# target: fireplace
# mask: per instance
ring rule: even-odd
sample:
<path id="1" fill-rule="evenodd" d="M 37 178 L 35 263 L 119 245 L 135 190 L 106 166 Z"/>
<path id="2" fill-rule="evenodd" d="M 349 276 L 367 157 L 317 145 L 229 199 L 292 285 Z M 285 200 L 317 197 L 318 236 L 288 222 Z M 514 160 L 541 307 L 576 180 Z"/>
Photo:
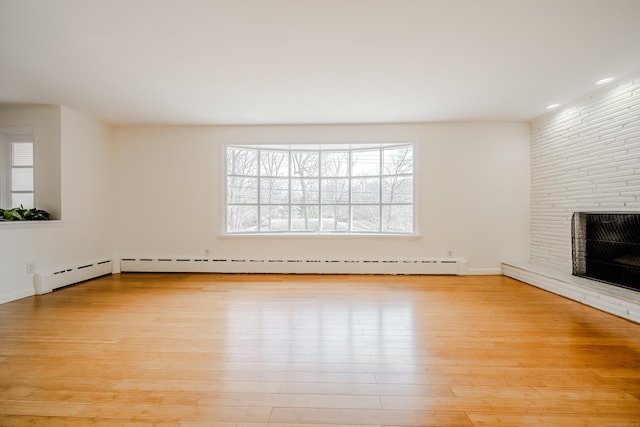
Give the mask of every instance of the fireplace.
<path id="1" fill-rule="evenodd" d="M 640 212 L 575 212 L 572 218 L 572 237 L 573 275 L 593 279 L 640 292 Z"/>

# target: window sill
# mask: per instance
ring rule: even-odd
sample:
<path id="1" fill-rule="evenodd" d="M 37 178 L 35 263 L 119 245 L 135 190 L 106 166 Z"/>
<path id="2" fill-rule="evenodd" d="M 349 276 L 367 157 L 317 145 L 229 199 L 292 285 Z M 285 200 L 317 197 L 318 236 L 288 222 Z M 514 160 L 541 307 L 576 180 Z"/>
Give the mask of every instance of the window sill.
<path id="1" fill-rule="evenodd" d="M 63 220 L 48 220 L 46 221 L 0 221 L 0 229 L 9 229 L 32 228 L 38 228 L 59 227 L 63 225 Z"/>
<path id="2" fill-rule="evenodd" d="M 221 238 L 241 238 L 245 237 L 256 238 L 308 238 L 310 237 L 315 238 L 387 238 L 410 239 L 418 239 L 424 237 L 420 234 L 413 233 L 413 234 L 373 233 L 334 233 L 330 234 L 310 233 L 236 233 L 230 234 L 223 233 L 218 236 Z"/>

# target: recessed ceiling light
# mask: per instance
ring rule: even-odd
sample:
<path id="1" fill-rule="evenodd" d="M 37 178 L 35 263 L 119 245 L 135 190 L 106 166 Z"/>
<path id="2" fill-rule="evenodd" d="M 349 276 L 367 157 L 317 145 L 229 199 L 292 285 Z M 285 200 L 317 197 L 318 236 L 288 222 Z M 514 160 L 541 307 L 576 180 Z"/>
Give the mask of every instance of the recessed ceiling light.
<path id="1" fill-rule="evenodd" d="M 613 81 L 613 79 L 612 77 L 609 77 L 601 79 L 596 82 L 596 85 L 604 85 L 609 83 Z"/>
<path id="2" fill-rule="evenodd" d="M 560 105 L 561 104 L 555 103 L 553 104 L 548 105 L 547 104 L 546 109 L 555 109 L 559 107 Z"/>

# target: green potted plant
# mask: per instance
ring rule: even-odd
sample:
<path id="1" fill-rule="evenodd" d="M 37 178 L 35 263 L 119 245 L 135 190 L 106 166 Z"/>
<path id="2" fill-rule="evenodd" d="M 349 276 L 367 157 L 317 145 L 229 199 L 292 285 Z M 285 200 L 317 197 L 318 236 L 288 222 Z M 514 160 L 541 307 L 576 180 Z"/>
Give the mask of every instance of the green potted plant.
<path id="1" fill-rule="evenodd" d="M 18 208 L 6 209 L 0 209 L 0 221 L 41 221 L 50 219 L 50 214 L 46 211 L 34 208 L 30 209 L 25 209 L 22 205 Z"/>

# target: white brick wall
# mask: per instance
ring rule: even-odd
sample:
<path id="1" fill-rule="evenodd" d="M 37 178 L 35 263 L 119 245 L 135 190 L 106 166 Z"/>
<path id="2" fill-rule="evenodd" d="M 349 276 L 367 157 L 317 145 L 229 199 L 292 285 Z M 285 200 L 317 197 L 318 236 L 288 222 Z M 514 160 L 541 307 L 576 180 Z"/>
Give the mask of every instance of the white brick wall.
<path id="1" fill-rule="evenodd" d="M 640 74 L 610 87 L 604 88 L 580 102 L 551 114 L 540 117 L 531 122 L 531 169 L 531 262 L 559 267 L 563 271 L 571 272 L 571 217 L 574 211 L 640 211 Z"/>

